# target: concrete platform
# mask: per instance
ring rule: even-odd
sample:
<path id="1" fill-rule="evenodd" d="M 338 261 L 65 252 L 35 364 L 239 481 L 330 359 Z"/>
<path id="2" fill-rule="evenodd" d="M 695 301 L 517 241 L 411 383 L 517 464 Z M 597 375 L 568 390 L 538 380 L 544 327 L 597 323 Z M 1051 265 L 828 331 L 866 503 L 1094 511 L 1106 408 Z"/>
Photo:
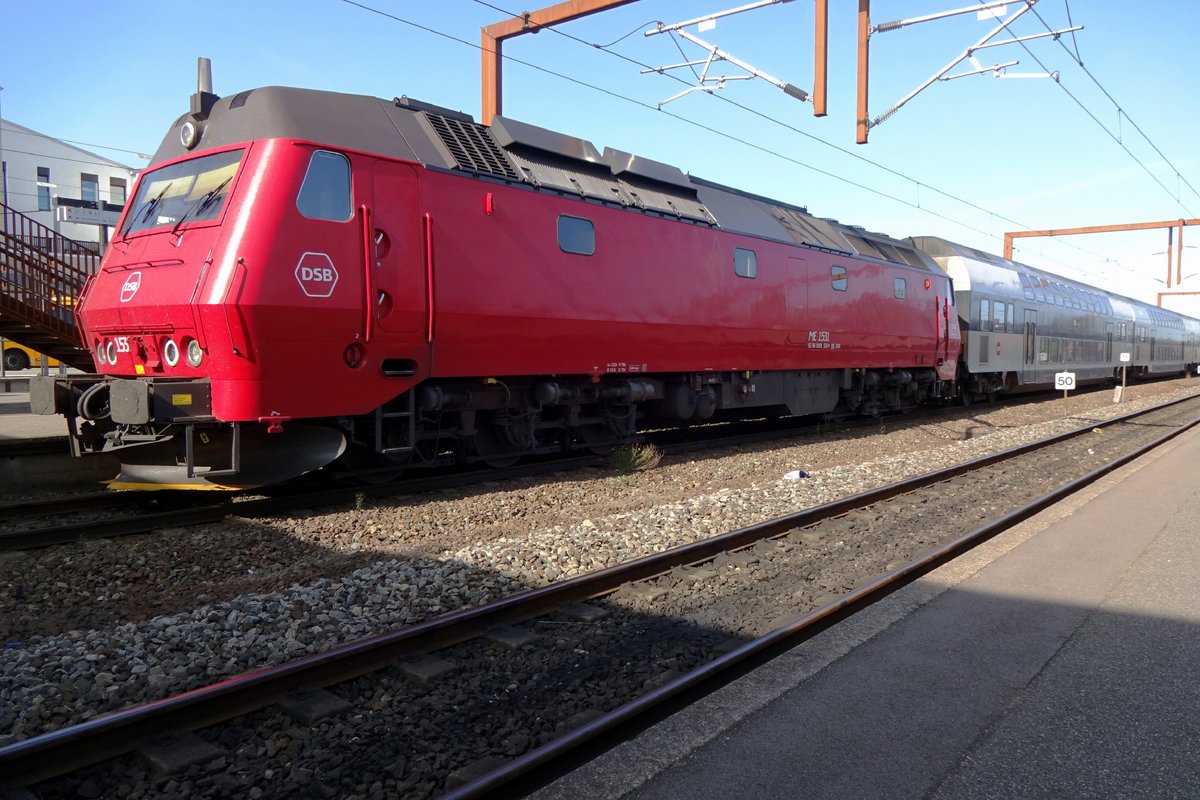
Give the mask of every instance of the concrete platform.
<path id="1" fill-rule="evenodd" d="M 936 572 L 644 733 L 533 796 L 541 799 L 631 798 L 663 800 L 709 798 L 1053 798 L 1200 797 L 1200 432 L 1192 432 Z"/>
<path id="2" fill-rule="evenodd" d="M 68 431 L 65 419 L 59 416 L 33 414 L 30 410 L 28 389 L 27 385 L 28 377 L 10 377 L 14 374 L 9 372 L 8 382 L 25 380 L 26 386 L 20 390 L 0 392 L 0 440 L 26 439 L 56 437 L 65 437 Z"/>

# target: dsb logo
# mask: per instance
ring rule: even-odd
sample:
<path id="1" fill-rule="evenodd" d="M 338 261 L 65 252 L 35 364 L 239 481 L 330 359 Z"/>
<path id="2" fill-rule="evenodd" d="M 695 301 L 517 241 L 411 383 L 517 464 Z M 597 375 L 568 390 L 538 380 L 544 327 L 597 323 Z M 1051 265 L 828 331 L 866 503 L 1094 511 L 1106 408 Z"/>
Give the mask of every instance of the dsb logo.
<path id="1" fill-rule="evenodd" d="M 130 302 L 140 287 L 142 274 L 139 270 L 129 275 L 121 287 L 119 299 L 121 303 Z"/>
<path id="2" fill-rule="evenodd" d="M 308 267 L 302 267 L 300 278 L 302 282 L 314 281 L 319 282 L 332 282 L 335 278 L 335 273 L 333 269 L 327 268 L 319 268 L 315 269 Z"/>
<path id="3" fill-rule="evenodd" d="M 339 275 L 329 256 L 324 253 L 306 252 L 300 257 L 295 270 L 295 277 L 306 296 L 320 298 L 325 298 L 331 296 L 337 283 Z"/>

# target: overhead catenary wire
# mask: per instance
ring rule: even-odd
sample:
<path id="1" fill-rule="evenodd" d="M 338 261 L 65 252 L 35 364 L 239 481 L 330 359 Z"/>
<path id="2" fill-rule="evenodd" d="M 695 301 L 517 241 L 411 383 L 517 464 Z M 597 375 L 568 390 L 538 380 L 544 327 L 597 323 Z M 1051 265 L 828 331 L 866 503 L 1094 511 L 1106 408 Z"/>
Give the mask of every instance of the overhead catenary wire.
<path id="1" fill-rule="evenodd" d="M 505 54 L 504 61 L 523 66 L 649 111 L 657 112 L 688 125 L 882 198 L 903 205 L 990 239 L 1000 240 L 998 235 L 956 218 L 808 163 L 794 157 L 728 132 L 555 70 Z M 896 170 L 844 149 L 761 112 L 726 98 L 721 99 L 742 110 L 908 181 L 1002 221 L 1026 230 L 1034 228 L 906 175 Z M 482 49 L 479 44 L 355 0 L 342 0 L 346 4 L 476 50 Z M 566 33 L 553 26 L 545 29 L 590 48 L 597 49 L 643 68 L 654 68 L 637 60 Z M 522 16 L 483 0 L 472 1 L 518 20 Z M 1062 240 L 1061 244 L 1098 259 L 1106 259 L 1102 255 Z M 1050 257 L 1046 258 L 1069 268 L 1075 267 Z M 668 76 L 673 80 L 687 82 L 677 76 Z"/>
<path id="2" fill-rule="evenodd" d="M 18 136 L 23 135 L 80 146 L 126 153 L 131 154 L 140 159 L 148 160 L 150 156 L 134 150 L 55 137 L 40 132 L 29 130 L 20 130 L 10 127 L 5 127 L 5 136 Z M 26 153 L 24 151 L 12 150 L 6 147 L 5 151 Z M 80 159 L 59 158 L 58 160 L 66 160 L 81 161 Z M 94 162 L 82 162 L 86 163 L 96 163 Z"/>
<path id="3" fill-rule="evenodd" d="M 912 183 L 918 192 L 924 187 L 949 200 L 956 202 L 1001 221 L 1025 230 L 1035 230 L 1032 226 L 1011 218 L 952 193 L 912 177 L 900 171 L 835 144 L 770 115 L 724 96 L 708 92 L 712 96 L 743 111 L 882 171 Z M 999 241 L 1002 237 L 926 208 L 917 203 L 913 203 L 838 176 L 831 175 L 836 179 L 924 212 Z M 549 26 L 548 30 L 562 37 L 580 44 L 602 50 L 611 55 L 643 69 L 652 69 L 649 65 L 600 45 L 590 42 L 554 27 Z M 769 149 L 751 145 L 767 153 L 826 175 L 830 173 Z M 1071 242 L 1060 240 L 1059 244 L 1098 259 L 1112 261 L 1108 257 Z M 485 0 L 471 0 L 477 4 L 514 18 L 521 18 L 519 15 Z M 667 73 L 657 73 L 687 85 L 684 79 Z M 678 115 L 664 112 L 683 121 L 706 127 Z M 1043 256 L 1065 266 L 1071 266 L 1048 256 Z M 734 141 L 745 142 L 740 138 L 729 135 Z M 721 135 L 726 135 L 719 131 L 713 131 Z"/>
<path id="4" fill-rule="evenodd" d="M 1074 54 L 1060 38 L 1056 39 L 1059 44 L 1075 62 L 1078 66 L 1113 105 L 1117 110 L 1120 118 L 1126 119 L 1173 172 L 1178 179 L 1191 190 L 1193 194 L 1200 198 L 1200 193 L 1182 174 L 1121 105 L 1084 64 L 1078 50 L 1078 45 L 1073 36 Z M 1035 7 L 1033 11 L 1038 19 L 1049 31 L 1050 27 Z M 1069 21 L 1070 17 L 1069 5 L 1065 1 Z M 1120 142 L 1120 137 L 1115 137 Z"/>
<path id="5" fill-rule="evenodd" d="M 1057 84 L 1104 132 L 1118 144 L 1134 162 L 1138 164 L 1147 175 L 1156 183 L 1186 212 L 1189 217 L 1193 217 L 1196 215 L 1182 201 L 1176 193 L 1172 193 L 1170 189 L 1156 176 L 1142 160 L 1137 157 L 1122 140 L 1121 137 L 1115 134 L 1072 92 L 1066 86 L 1061 80 L 1055 80 Z M 1035 62 L 1047 73 L 1051 72 L 1041 59 L 1022 41 L 1016 40 Z M 1138 127 L 1139 132 L 1162 157 L 1161 150 L 1160 152 Z M 1133 120 L 1129 118 L 1128 113 L 1123 116 L 1133 124 Z M 1043 25 L 1047 25 L 1038 13 L 1038 19 L 1042 21 Z M 1082 69 L 1087 73 L 1088 71 L 1084 68 L 1080 62 L 1077 62 Z M 1116 101 L 1109 95 L 1110 100 L 1116 105 Z M 1063 45 L 1069 56 L 1071 52 Z M 1108 93 L 1097 83 L 1107 96 Z M 1119 105 L 1117 105 L 1118 110 L 1121 110 Z M 1133 127 L 1137 128 L 1136 123 Z M 1006 29 L 1009 26 L 1005 24 Z M 1034 9 L 1036 15 L 1036 9 Z"/>
<path id="6" fill-rule="evenodd" d="M 64 156 L 53 156 L 53 161 L 70 162 L 99 167 L 104 167 L 113 168 L 114 164 L 101 161 L 76 158 L 72 158 Z M 7 147 L 6 145 L 4 152 L 9 153 L 50 158 L 45 152 L 35 152 Z M 129 169 L 125 165 L 115 164 L 124 169 Z"/>
<path id="7" fill-rule="evenodd" d="M 566 74 L 504 54 L 504 61 L 517 64 L 598 92 L 649 111 L 663 114 L 681 122 L 771 156 L 788 162 L 883 198 L 905 205 L 982 235 L 994 238 L 992 233 L 867 185 L 852 180 L 727 132 L 669 111 L 663 110 L 644 102 Z M 477 44 L 353 0 L 343 0 L 345 3 L 475 49 L 482 49 Z M 502 13 L 520 17 L 502 9 L 483 3 Z M 581 43 L 591 47 L 591 43 L 576 38 Z M 640 62 L 615 54 L 635 64 Z"/>

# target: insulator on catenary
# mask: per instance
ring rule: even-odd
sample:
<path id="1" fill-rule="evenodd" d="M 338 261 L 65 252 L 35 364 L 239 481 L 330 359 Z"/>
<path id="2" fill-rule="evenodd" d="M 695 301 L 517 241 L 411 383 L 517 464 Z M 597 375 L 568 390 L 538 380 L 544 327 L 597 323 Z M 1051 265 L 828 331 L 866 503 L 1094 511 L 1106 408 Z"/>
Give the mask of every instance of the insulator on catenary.
<path id="1" fill-rule="evenodd" d="M 809 99 L 808 93 L 802 89 L 789 83 L 785 83 L 782 88 L 785 93 L 803 102 Z"/>

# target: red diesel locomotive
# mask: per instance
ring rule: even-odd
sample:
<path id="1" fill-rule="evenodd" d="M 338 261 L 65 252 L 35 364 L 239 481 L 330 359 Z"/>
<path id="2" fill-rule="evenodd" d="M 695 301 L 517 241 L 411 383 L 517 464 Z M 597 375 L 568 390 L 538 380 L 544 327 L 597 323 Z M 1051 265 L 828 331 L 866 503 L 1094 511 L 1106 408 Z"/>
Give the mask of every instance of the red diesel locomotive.
<path id="1" fill-rule="evenodd" d="M 634 438 L 639 424 L 674 425 L 738 415 L 876 414 L 954 395 L 960 322 L 947 274 L 912 244 L 812 216 L 804 209 L 703 181 L 667 165 L 499 116 L 489 128 L 466 115 L 406 98 L 393 99 L 268 86 L 221 98 L 199 90 L 140 177 L 97 274 L 88 281 L 76 309 L 98 375 L 41 378 L 30 389 L 34 411 L 67 415 L 75 453 L 116 452 L 123 466 L 115 486 L 251 486 L 276 482 L 319 468 L 387 474 L 453 459 L 503 464 L 528 454 L 583 448 L 601 451 Z"/>

